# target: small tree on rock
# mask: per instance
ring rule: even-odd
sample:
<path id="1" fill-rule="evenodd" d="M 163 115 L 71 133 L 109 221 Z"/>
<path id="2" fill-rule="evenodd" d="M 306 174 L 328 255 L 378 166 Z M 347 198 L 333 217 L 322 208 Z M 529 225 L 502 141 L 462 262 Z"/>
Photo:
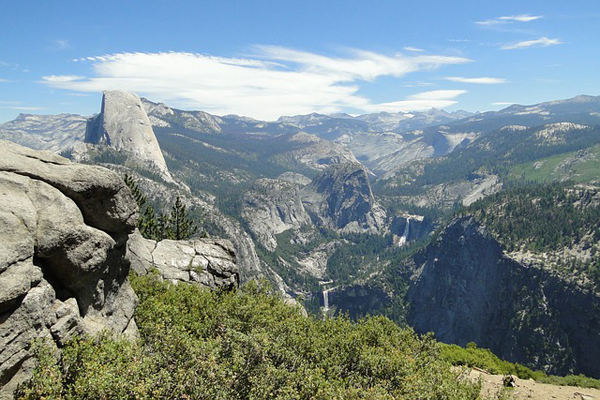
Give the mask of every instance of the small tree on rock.
<path id="1" fill-rule="evenodd" d="M 139 217 L 137 226 L 143 237 L 158 241 L 165 239 L 180 240 L 188 239 L 197 233 L 199 229 L 195 221 L 189 217 L 185 205 L 178 195 L 169 214 L 164 213 L 156 214 L 153 207 L 149 204 L 147 198 L 136 183 L 132 176 L 125 174 L 124 179 L 139 207 Z"/>
<path id="2" fill-rule="evenodd" d="M 197 233 L 198 227 L 192 219 L 188 217 L 185 204 L 181 200 L 181 199 L 178 195 L 172 209 L 170 215 L 171 235 L 173 239 L 178 240 L 186 239 Z"/>
<path id="3" fill-rule="evenodd" d="M 153 208 L 147 201 L 147 196 L 143 194 L 143 193 L 131 175 L 125 174 L 123 180 L 129 188 L 139 208 L 139 217 L 137 225 L 138 228 L 143 237 L 151 239 L 155 239 L 157 234 L 158 229 L 156 216 Z"/>

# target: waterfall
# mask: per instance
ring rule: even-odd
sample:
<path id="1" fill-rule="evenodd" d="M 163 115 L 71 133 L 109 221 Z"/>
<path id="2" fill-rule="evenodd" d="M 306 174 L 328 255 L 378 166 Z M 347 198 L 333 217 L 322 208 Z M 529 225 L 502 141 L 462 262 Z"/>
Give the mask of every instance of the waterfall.
<path id="1" fill-rule="evenodd" d="M 402 247 L 402 246 L 406 244 L 409 232 L 410 221 L 410 217 L 408 217 L 406 221 L 406 225 L 403 233 L 398 242 L 398 246 Z"/>
<path id="2" fill-rule="evenodd" d="M 324 304 L 323 311 L 325 314 L 328 310 L 329 312 L 329 301 L 328 297 L 329 289 L 325 289 L 324 291 L 323 289 L 323 298 Z"/>

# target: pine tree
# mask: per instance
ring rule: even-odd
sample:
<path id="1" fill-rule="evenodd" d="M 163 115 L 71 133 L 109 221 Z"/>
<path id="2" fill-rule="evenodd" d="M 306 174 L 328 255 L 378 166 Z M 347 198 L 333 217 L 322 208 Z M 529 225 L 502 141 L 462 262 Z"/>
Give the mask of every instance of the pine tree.
<path id="1" fill-rule="evenodd" d="M 141 212 L 143 206 L 147 203 L 147 197 L 144 195 L 132 176 L 125 174 L 123 178 L 124 181 L 129 188 Z"/>
<path id="2" fill-rule="evenodd" d="M 137 225 L 138 228 L 143 237 L 150 239 L 156 239 L 157 229 L 157 222 L 155 212 L 151 205 L 147 203 L 147 196 L 145 196 L 131 175 L 125 174 L 123 180 L 129 188 L 139 208 L 139 217 Z"/>
<path id="3" fill-rule="evenodd" d="M 138 223 L 138 228 L 143 237 L 157 240 L 156 239 L 158 235 L 158 225 L 156 216 L 153 207 L 150 205 L 146 205 L 145 209 L 140 215 Z"/>
<path id="4" fill-rule="evenodd" d="M 165 214 L 160 214 L 157 220 L 157 229 L 155 237 L 152 239 L 159 241 L 166 239 L 174 239 L 174 235 L 172 233 L 170 217 Z"/>
<path id="5" fill-rule="evenodd" d="M 139 207 L 139 217 L 137 227 L 144 238 L 150 239 L 158 241 L 165 239 L 180 240 L 187 239 L 196 234 L 199 229 L 193 219 L 189 217 L 185 206 L 178 195 L 170 213 L 155 213 L 153 207 L 148 203 L 147 198 L 143 193 L 131 175 L 125 174 L 124 179 Z"/>
<path id="6" fill-rule="evenodd" d="M 194 235 L 198 231 L 198 227 L 192 219 L 187 216 L 186 207 L 182 202 L 180 197 L 178 195 L 172 209 L 170 216 L 171 233 L 173 239 L 178 240 L 186 239 Z"/>

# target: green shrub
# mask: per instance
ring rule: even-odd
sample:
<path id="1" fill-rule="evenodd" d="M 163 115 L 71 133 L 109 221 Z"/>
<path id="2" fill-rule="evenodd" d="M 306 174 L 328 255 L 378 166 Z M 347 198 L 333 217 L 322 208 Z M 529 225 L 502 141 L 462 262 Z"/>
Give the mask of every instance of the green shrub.
<path id="1" fill-rule="evenodd" d="M 539 379 L 535 379 L 543 383 L 548 383 L 557 385 L 574 386 L 582 387 L 587 388 L 593 388 L 600 389 L 600 380 L 584 376 L 585 375 L 569 375 L 564 377 L 550 376 L 544 376 Z"/>
<path id="2" fill-rule="evenodd" d="M 575 386 L 600 389 L 600 380 L 587 377 L 583 375 L 569 375 L 564 377 L 550 376 L 541 371 L 534 371 L 529 368 L 517 363 L 512 363 L 500 359 L 487 349 L 476 348 L 478 347 L 472 342 L 467 344 L 466 349 L 456 345 L 450 345 L 439 342 L 441 358 L 456 366 L 464 366 L 481 368 L 493 374 L 515 375 L 522 379 L 533 379 L 539 382 L 567 386 Z"/>
<path id="3" fill-rule="evenodd" d="M 50 356 L 41 361 L 33 380 L 20 390 L 21 398 L 92 398 L 97 399 L 120 398 L 279 399 L 384 398 L 474 399 L 479 397 L 480 385 L 459 378 L 460 372 L 453 371 L 448 363 L 440 358 L 438 345 L 431 336 L 420 337 L 411 330 L 402 329 L 384 317 L 366 318 L 355 323 L 344 317 L 322 320 L 303 316 L 299 309 L 285 304 L 280 298 L 269 293 L 265 285 L 251 283 L 234 292 L 203 291 L 194 286 L 161 283 L 152 277 L 137 277 L 132 281 L 140 300 L 136 315 L 141 337 L 139 341 L 118 340 L 105 335 L 95 338 L 76 338 L 64 348 L 60 360 L 54 361 Z"/>
<path id="4" fill-rule="evenodd" d="M 454 365 L 459 366 L 477 367 L 485 370 L 493 374 L 515 375 L 522 379 L 537 378 L 544 374 L 541 372 L 535 372 L 528 368 L 519 364 L 511 363 L 500 359 L 488 349 L 478 348 L 475 343 L 471 342 L 464 348 L 454 345 L 439 343 L 442 358 Z"/>

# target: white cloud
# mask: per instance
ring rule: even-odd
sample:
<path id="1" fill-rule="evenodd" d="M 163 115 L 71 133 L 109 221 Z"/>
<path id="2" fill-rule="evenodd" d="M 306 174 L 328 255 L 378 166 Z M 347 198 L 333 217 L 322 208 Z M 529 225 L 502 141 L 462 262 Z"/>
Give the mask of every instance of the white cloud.
<path id="1" fill-rule="evenodd" d="M 554 45 L 558 45 L 564 43 L 559 39 L 550 39 L 546 37 L 543 37 L 538 39 L 518 42 L 517 43 L 509 44 L 501 46 L 501 49 L 505 50 L 522 49 L 536 46 L 537 47 L 546 47 Z"/>
<path id="2" fill-rule="evenodd" d="M 468 92 L 464 90 L 434 90 L 430 91 L 423 92 L 409 96 L 409 99 L 416 100 L 446 100 L 451 99 Z"/>
<path id="3" fill-rule="evenodd" d="M 82 76 L 72 75 L 51 75 L 47 76 L 43 76 L 42 78 L 44 83 L 65 83 L 79 81 L 84 79 L 86 78 Z"/>
<path id="4" fill-rule="evenodd" d="M 52 87 L 81 92 L 97 92 L 103 90 L 124 90 L 136 92 L 153 100 L 165 102 L 175 107 L 200 109 L 217 114 L 228 114 L 232 113 L 266 119 L 274 119 L 282 115 L 316 112 L 329 113 L 354 110 L 360 112 L 372 109 L 374 105 L 371 100 L 358 94 L 361 82 L 372 81 L 382 76 L 402 77 L 412 72 L 438 68 L 445 65 L 466 63 L 472 61 L 466 58 L 432 55 L 424 56 L 386 55 L 360 50 L 351 50 L 347 57 L 333 57 L 276 46 L 256 46 L 254 57 L 232 58 L 181 52 L 153 53 L 122 53 L 97 57 L 86 57 L 77 60 L 93 63 L 94 76 L 85 78 L 77 75 L 53 75 L 42 77 L 42 82 Z"/>
<path id="5" fill-rule="evenodd" d="M 499 84 L 506 83 L 508 82 L 505 78 L 482 77 L 473 78 L 459 77 L 447 77 L 443 78 L 449 81 L 462 83 L 485 84 Z"/>
<path id="6" fill-rule="evenodd" d="M 424 52 L 424 50 L 419 48 L 409 46 L 402 48 L 406 51 L 415 52 Z"/>
<path id="7" fill-rule="evenodd" d="M 449 107 L 457 103 L 455 98 L 468 92 L 464 90 L 435 90 L 418 93 L 410 96 L 405 100 L 378 104 L 370 106 L 369 112 L 384 111 L 390 112 L 405 111 L 418 111 L 427 110 L 433 108 L 444 108 Z"/>
<path id="8" fill-rule="evenodd" d="M 6 83 L 10 82 L 10 80 L 0 78 L 0 83 Z"/>
<path id="9" fill-rule="evenodd" d="M 504 16 L 497 18 L 500 20 L 507 21 L 528 22 L 542 18 L 542 16 L 534 16 L 527 14 L 522 14 L 524 15 Z"/>
<path id="10" fill-rule="evenodd" d="M 424 87 L 431 86 L 435 85 L 431 82 L 423 81 L 416 81 L 414 82 L 409 82 L 403 85 L 405 87 Z"/>
<path id="11" fill-rule="evenodd" d="M 474 22 L 477 24 L 486 26 L 503 24 L 507 24 L 515 22 L 530 22 L 542 18 L 542 16 L 537 16 L 526 14 L 518 15 L 504 16 L 498 17 L 498 18 Z"/>

